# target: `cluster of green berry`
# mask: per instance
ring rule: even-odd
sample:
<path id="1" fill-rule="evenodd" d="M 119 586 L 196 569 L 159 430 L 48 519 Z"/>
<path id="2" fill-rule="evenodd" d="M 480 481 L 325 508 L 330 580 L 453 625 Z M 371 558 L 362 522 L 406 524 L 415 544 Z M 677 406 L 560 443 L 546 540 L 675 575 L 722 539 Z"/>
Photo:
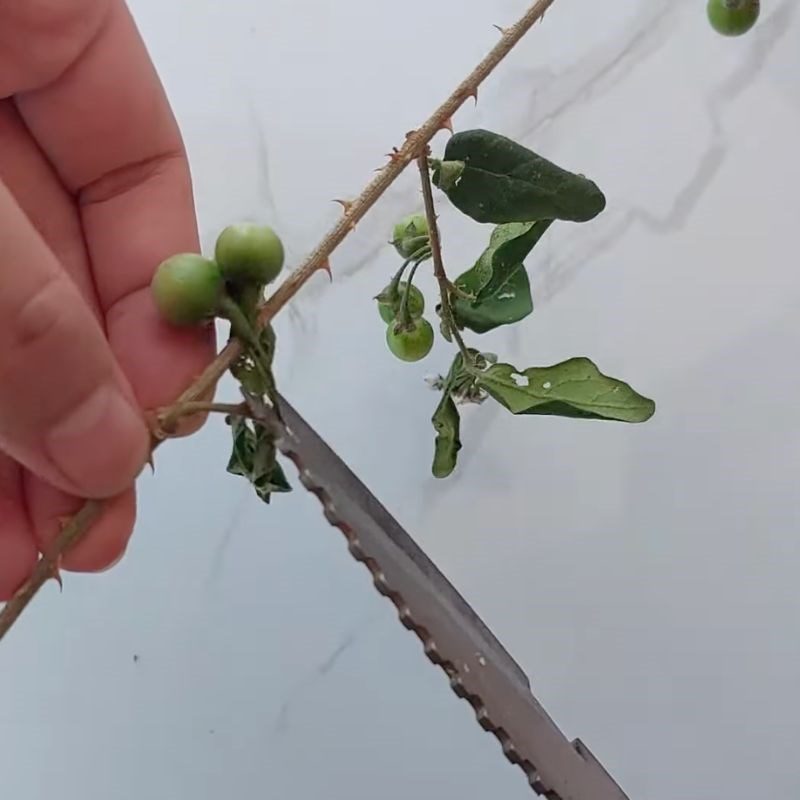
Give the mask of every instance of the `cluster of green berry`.
<path id="1" fill-rule="evenodd" d="M 434 332 L 430 322 L 423 317 L 425 302 L 422 292 L 412 284 L 414 274 L 418 266 L 431 257 L 431 252 L 428 223 L 424 216 L 413 213 L 395 224 L 392 243 L 404 261 L 401 267 L 392 280 L 376 297 L 380 316 L 387 325 L 386 340 L 390 351 L 399 359 L 410 362 L 419 361 L 429 354 L 433 346 Z M 407 280 L 402 280 L 405 270 L 411 267 Z"/>
<path id="2" fill-rule="evenodd" d="M 203 324 L 218 316 L 229 319 L 233 307 L 237 306 L 248 318 L 253 315 L 266 285 L 275 280 L 283 267 L 284 249 L 281 240 L 270 227 L 251 223 L 241 223 L 226 227 L 217 238 L 214 259 L 191 253 L 176 254 L 168 258 L 159 265 L 152 279 L 151 288 L 155 302 L 163 318 L 172 324 L 180 326 Z"/>

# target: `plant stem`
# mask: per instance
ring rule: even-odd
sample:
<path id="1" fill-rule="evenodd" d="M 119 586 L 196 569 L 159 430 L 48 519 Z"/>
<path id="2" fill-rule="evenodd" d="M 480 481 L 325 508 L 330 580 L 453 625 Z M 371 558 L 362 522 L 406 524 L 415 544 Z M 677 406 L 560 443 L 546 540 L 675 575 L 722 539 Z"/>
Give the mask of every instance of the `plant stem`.
<path id="1" fill-rule="evenodd" d="M 447 126 L 452 117 L 470 96 L 477 98 L 478 88 L 556 0 L 537 0 L 515 24 L 503 30 L 501 38 L 485 57 L 418 129 L 408 134 L 401 148 L 393 153 L 389 161 L 346 209 L 339 221 L 302 263 L 264 304 L 259 315 L 258 328 L 267 325 L 318 270 L 327 266 L 330 255 L 412 161 L 425 151 L 427 145 L 436 134 Z M 87 500 L 81 509 L 71 520 L 54 543 L 51 556 L 42 556 L 29 579 L 17 593 L 0 611 L 0 641 L 53 572 L 62 554 L 84 536 L 103 505 L 102 501 Z M 242 344 L 235 339 L 227 344 L 205 370 L 179 398 L 175 405 L 202 400 L 212 395 L 218 381 L 242 354 Z M 153 450 L 159 445 L 154 441 Z"/>
<path id="2" fill-rule="evenodd" d="M 402 297 L 399 310 L 398 317 L 401 327 L 407 327 L 411 326 L 412 320 L 409 310 L 409 300 L 412 289 L 412 282 L 415 274 L 421 263 L 423 263 L 423 259 L 418 259 L 414 264 L 407 278 L 405 290 Z"/>
<path id="3" fill-rule="evenodd" d="M 447 277 L 442 259 L 441 244 L 430 179 L 427 153 L 423 153 L 418 156 L 417 161 L 420 173 L 426 217 L 428 222 L 434 270 L 434 275 L 439 285 L 442 310 L 442 317 L 448 329 L 456 341 L 465 363 L 469 364 L 471 359 L 468 350 L 458 329 L 450 300 L 451 284 Z"/>
<path id="4" fill-rule="evenodd" d="M 237 404 L 210 402 L 194 401 L 168 407 L 164 411 L 164 415 L 168 414 L 170 419 L 175 419 L 200 413 L 216 413 L 237 416 L 250 416 L 246 404 L 242 403 Z"/>
<path id="5" fill-rule="evenodd" d="M 259 337 L 259 332 L 251 323 L 246 314 L 235 300 L 224 294 L 219 303 L 221 313 L 230 321 L 233 335 L 242 341 L 250 350 L 250 354 L 263 382 L 264 392 L 271 403 L 277 416 L 281 420 L 281 414 L 277 398 L 277 390 L 271 368 L 271 358 L 264 349 Z"/>
<path id="6" fill-rule="evenodd" d="M 403 275 L 409 264 L 413 262 L 423 261 L 430 256 L 430 254 L 427 247 L 421 247 L 404 261 L 393 277 L 389 285 L 389 302 L 394 303 L 399 295 L 399 286 Z"/>
<path id="7" fill-rule="evenodd" d="M 450 293 L 468 301 L 473 301 L 475 298 L 475 296 L 464 290 L 452 282 L 448 280 L 448 286 Z"/>

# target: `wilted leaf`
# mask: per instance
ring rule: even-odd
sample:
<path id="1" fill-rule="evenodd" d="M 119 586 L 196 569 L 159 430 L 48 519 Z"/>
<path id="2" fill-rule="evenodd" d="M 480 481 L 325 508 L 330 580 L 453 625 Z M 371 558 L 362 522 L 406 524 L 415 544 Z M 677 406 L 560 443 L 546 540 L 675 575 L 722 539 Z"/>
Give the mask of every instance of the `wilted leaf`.
<path id="1" fill-rule="evenodd" d="M 267 429 L 259 425 L 252 426 L 248 420 L 242 417 L 233 417 L 228 419 L 232 429 L 233 447 L 227 470 L 231 474 L 243 476 L 252 484 L 258 496 L 265 502 L 269 503 L 271 492 L 290 492 L 291 488 L 277 459 L 277 452 L 271 436 Z"/>
<path id="2" fill-rule="evenodd" d="M 462 446 L 459 436 L 460 430 L 460 419 L 458 411 L 449 391 L 445 392 L 432 418 L 432 422 L 436 432 L 435 449 L 432 467 L 432 472 L 435 478 L 444 478 L 450 475 L 455 468 L 457 461 L 457 455 Z"/>
<path id="3" fill-rule="evenodd" d="M 521 371 L 508 364 L 497 364 L 477 374 L 477 384 L 514 414 L 536 414 L 621 421 L 631 423 L 645 422 L 655 412 L 655 402 L 639 394 L 626 383 L 603 375 L 588 358 L 574 358 L 550 367 L 534 367 Z"/>

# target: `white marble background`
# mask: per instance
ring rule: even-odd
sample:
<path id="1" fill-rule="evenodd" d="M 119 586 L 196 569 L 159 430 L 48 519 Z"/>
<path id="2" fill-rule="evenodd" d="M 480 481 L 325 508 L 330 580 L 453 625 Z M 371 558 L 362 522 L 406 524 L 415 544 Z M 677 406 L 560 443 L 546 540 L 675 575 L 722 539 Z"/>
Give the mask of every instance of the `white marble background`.
<path id="1" fill-rule="evenodd" d="M 759 26 L 742 39 L 722 39 L 706 23 L 703 0 L 560 0 L 455 123 L 498 129 L 598 181 L 609 199 L 607 211 L 588 226 L 556 225 L 530 262 L 537 311 L 514 331 L 488 336 L 493 348 L 523 365 L 585 355 L 658 401 L 656 417 L 643 427 L 509 416 L 487 406 L 467 415 L 460 470 L 444 484 L 429 477 L 434 397 L 421 378 L 449 363 L 446 345 L 421 365 L 402 365 L 388 355 L 371 297 L 384 283 L 395 261 L 384 243 L 393 219 L 420 201 L 411 171 L 335 255 L 333 286 L 319 275 L 280 322 L 280 379 L 287 394 L 413 532 L 529 672 L 536 692 L 567 735 L 583 737 L 634 800 L 744 800 L 753 796 L 796 797 L 800 788 L 794 745 L 800 733 L 798 531 L 800 291 L 796 241 L 800 176 L 800 10 L 794 0 L 765 0 Z M 69 578 L 63 596 L 51 585 L 3 646 L 0 662 L 0 788 L 16 800 L 213 800 L 230 797 L 369 799 L 531 797 L 521 772 L 509 766 L 381 599 L 308 496 L 299 491 L 264 509 L 238 480 L 224 475 L 228 431 L 216 421 L 199 436 L 160 450 L 157 477 L 142 479 L 141 521 L 127 560 L 106 576 Z M 206 247 L 222 225 L 245 216 L 267 217 L 280 229 L 296 264 L 340 213 L 330 199 L 355 194 L 405 132 L 421 121 L 496 40 L 495 28 L 521 15 L 525 1 L 325 0 L 131 0 L 186 134 Z M 470 264 L 486 234 L 442 206 L 446 256 L 453 272 Z"/>

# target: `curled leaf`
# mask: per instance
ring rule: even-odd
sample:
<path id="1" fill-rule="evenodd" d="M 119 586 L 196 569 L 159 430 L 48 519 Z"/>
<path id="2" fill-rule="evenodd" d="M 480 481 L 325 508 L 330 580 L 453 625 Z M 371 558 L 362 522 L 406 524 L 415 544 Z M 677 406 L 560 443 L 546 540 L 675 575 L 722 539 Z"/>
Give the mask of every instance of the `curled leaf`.
<path id="1" fill-rule="evenodd" d="M 233 447 L 227 470 L 230 474 L 242 476 L 252 484 L 259 498 L 269 504 L 273 492 L 290 492 L 291 488 L 277 459 L 277 452 L 272 438 L 267 429 L 260 425 L 254 424 L 242 417 L 231 417 L 227 419 L 232 431 Z"/>
<path id="2" fill-rule="evenodd" d="M 434 455 L 432 467 L 433 476 L 441 479 L 449 476 L 454 470 L 457 462 L 457 455 L 462 446 L 460 439 L 460 419 L 458 411 L 450 393 L 446 391 L 443 396 L 432 418 L 432 422 L 436 433 Z"/>
<path id="3" fill-rule="evenodd" d="M 492 234 L 489 245 L 473 267 L 455 280 L 456 286 L 474 297 L 471 301 L 458 296 L 453 305 L 456 321 L 477 333 L 483 333 L 502 325 L 518 322 L 532 312 L 533 306 L 529 281 L 524 264 L 524 260 L 540 240 L 553 221 L 542 220 L 537 222 L 519 223 L 509 223 L 496 227 Z"/>

